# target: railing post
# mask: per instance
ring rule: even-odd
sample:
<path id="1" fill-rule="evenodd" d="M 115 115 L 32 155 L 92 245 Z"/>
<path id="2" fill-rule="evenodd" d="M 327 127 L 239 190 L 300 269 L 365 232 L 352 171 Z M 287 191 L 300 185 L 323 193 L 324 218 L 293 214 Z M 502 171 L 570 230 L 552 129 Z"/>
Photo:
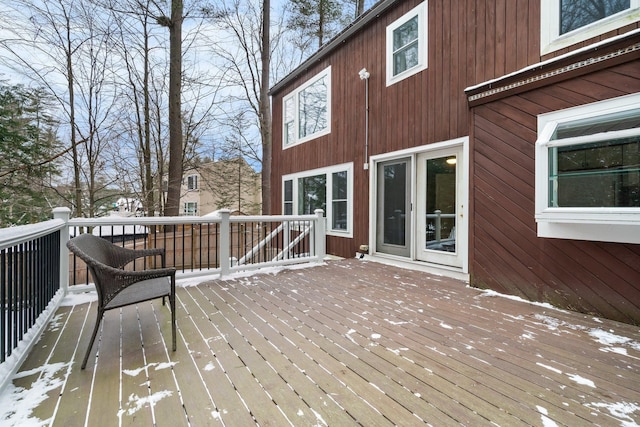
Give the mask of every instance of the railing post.
<path id="1" fill-rule="evenodd" d="M 231 253 L 230 246 L 231 248 L 231 238 L 230 215 L 230 210 L 226 209 L 221 209 L 219 213 L 221 217 L 220 232 L 220 245 L 219 249 L 221 276 L 229 275 L 230 271 L 231 261 L 230 257 Z"/>
<path id="2" fill-rule="evenodd" d="M 60 270 L 59 274 L 60 286 L 63 291 L 63 295 L 68 294 L 69 282 L 69 252 L 66 244 L 69 240 L 70 236 L 68 224 L 70 217 L 71 209 L 64 207 L 53 208 L 53 219 L 61 219 L 66 225 L 60 230 Z"/>
<path id="3" fill-rule="evenodd" d="M 314 228 L 315 232 L 314 234 L 315 248 L 316 255 L 318 258 L 318 262 L 323 262 L 326 255 L 326 219 L 324 216 L 324 211 L 321 209 L 317 209 L 314 211 L 317 217 Z"/>

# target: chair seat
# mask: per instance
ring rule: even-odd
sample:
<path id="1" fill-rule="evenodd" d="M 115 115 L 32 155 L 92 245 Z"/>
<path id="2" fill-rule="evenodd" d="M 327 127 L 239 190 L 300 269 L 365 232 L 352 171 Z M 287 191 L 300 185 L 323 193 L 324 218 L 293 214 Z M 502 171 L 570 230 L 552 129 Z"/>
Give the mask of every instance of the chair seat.
<path id="1" fill-rule="evenodd" d="M 158 278 L 141 281 L 128 286 L 116 295 L 104 308 L 107 310 L 149 300 L 165 296 L 170 296 L 171 288 L 171 281 L 169 277 L 162 277 Z"/>

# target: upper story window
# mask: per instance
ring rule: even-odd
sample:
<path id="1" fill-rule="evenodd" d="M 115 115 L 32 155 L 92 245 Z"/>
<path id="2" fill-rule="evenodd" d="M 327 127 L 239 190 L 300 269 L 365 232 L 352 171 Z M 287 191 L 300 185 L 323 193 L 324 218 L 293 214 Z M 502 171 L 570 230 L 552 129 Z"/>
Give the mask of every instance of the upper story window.
<path id="1" fill-rule="evenodd" d="M 399 19 L 387 27 L 387 86 L 419 72 L 427 68 L 427 2 L 425 1 Z"/>
<path id="2" fill-rule="evenodd" d="M 600 35 L 640 20 L 640 0 L 541 0 L 541 54 L 549 53 Z"/>
<path id="3" fill-rule="evenodd" d="M 284 148 L 313 139 L 326 134 L 330 133 L 330 123 L 331 113 L 330 109 L 331 79 L 331 67 L 328 67 L 305 84 L 287 96 L 283 100 L 283 144 Z"/>
<path id="4" fill-rule="evenodd" d="M 187 178 L 187 189 L 190 190 L 194 190 L 198 189 L 198 176 L 196 175 L 189 175 Z"/>
<path id="5" fill-rule="evenodd" d="M 640 93 L 538 116 L 539 137 L 536 146 L 536 218 L 538 222 L 538 235 L 542 237 L 555 237 L 605 241 L 640 243 L 640 235 L 637 231 L 640 220 Z"/>
<path id="6" fill-rule="evenodd" d="M 313 214 L 316 209 L 322 209 L 328 219 L 327 223 L 328 229 L 326 234 L 348 237 L 352 237 L 353 207 L 353 165 L 350 163 L 312 171 L 307 171 L 283 177 L 283 214 Z"/>

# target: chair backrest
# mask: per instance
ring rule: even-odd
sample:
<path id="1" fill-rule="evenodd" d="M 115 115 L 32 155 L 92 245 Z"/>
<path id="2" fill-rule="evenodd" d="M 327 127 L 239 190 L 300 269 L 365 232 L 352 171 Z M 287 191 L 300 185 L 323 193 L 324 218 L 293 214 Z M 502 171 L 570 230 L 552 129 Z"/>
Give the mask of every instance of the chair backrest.
<path id="1" fill-rule="evenodd" d="M 96 262 L 101 263 L 116 268 L 120 268 L 130 261 L 130 257 L 125 257 L 125 251 L 103 238 L 85 233 L 71 239 L 67 245 L 71 251 L 77 255 L 91 267 L 95 266 Z"/>

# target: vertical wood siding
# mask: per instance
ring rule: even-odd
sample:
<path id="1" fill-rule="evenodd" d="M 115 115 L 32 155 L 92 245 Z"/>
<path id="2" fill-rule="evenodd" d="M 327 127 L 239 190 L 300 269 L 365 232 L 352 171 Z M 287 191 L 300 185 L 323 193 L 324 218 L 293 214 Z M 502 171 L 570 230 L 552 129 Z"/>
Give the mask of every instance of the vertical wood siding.
<path id="1" fill-rule="evenodd" d="M 428 0 L 428 69 L 391 86 L 386 87 L 386 27 L 422 2 L 408 0 L 399 2 L 396 6 L 370 23 L 366 28 L 319 61 L 309 65 L 293 83 L 280 92 L 273 94 L 273 142 L 272 187 L 273 213 L 280 213 L 282 208 L 282 175 L 348 162 L 354 162 L 354 239 L 328 237 L 327 247 L 328 253 L 352 257 L 361 245 L 369 241 L 369 172 L 362 169 L 365 162 L 365 83 L 359 79 L 358 71 L 364 67 L 370 72 L 369 91 L 369 156 L 438 142 L 469 135 L 469 111 L 464 88 L 512 72 L 539 59 L 539 8 L 537 0 Z M 282 98 L 329 65 L 332 66 L 331 134 L 288 149 L 282 150 Z M 532 25 L 519 25 L 528 22 Z"/>
<path id="2" fill-rule="evenodd" d="M 640 245 L 537 238 L 534 216 L 534 150 L 537 137 L 537 115 L 548 112 L 606 99 L 640 91 L 640 61 L 636 61 L 483 105 L 474 109 L 474 143 L 475 167 L 473 175 L 474 191 L 472 284 L 539 301 L 549 301 L 559 306 L 631 323 L 640 323 Z"/>
<path id="3" fill-rule="evenodd" d="M 640 246 L 537 238 L 534 217 L 534 144 L 537 137 L 536 115 L 546 112 L 639 91 L 640 69 L 638 62 L 607 69 L 476 107 L 472 115 L 463 89 L 520 70 L 527 66 L 636 28 L 637 24 L 541 57 L 540 52 L 540 0 L 428 0 L 428 69 L 391 86 L 386 86 L 386 27 L 420 3 L 416 0 L 401 1 L 371 21 L 367 26 L 313 63 L 307 63 L 292 82 L 273 94 L 273 161 L 271 193 L 274 213 L 282 212 L 282 175 L 349 162 L 354 163 L 353 238 L 328 237 L 327 253 L 352 258 L 360 244 L 369 243 L 370 171 L 365 171 L 365 83 L 358 78 L 358 71 L 365 66 L 370 73 L 369 156 L 435 143 L 468 135 L 471 141 L 470 164 L 470 214 L 469 259 L 472 284 L 541 301 L 545 300 L 561 306 L 629 322 L 640 323 Z M 288 149 L 282 150 L 282 98 L 330 64 L 332 68 L 331 134 Z"/>

